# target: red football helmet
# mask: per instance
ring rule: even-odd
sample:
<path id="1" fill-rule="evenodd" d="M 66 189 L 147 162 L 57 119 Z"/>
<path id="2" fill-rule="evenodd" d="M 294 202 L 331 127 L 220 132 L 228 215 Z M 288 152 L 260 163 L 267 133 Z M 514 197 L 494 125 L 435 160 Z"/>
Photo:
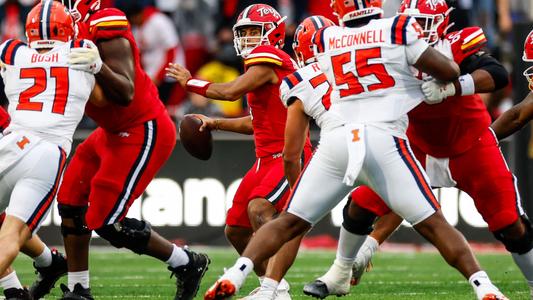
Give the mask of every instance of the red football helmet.
<path id="1" fill-rule="evenodd" d="M 383 15 L 382 0 L 331 0 L 331 6 L 335 14 L 339 19 L 341 25 L 345 22 L 359 19 L 376 15 Z"/>
<path id="2" fill-rule="evenodd" d="M 449 8 L 445 0 L 403 0 L 399 9 L 398 14 L 403 14 L 414 17 L 421 26 L 423 30 L 425 40 L 431 45 L 435 44 L 439 39 L 445 36 L 449 23 L 449 15 L 453 8 Z"/>
<path id="3" fill-rule="evenodd" d="M 315 32 L 321 28 L 335 25 L 331 20 L 322 16 L 310 16 L 303 20 L 297 28 L 295 32 L 293 45 L 292 46 L 297 59 L 298 65 L 303 68 L 305 65 L 316 61 L 315 55 L 313 49 L 312 38 Z"/>
<path id="4" fill-rule="evenodd" d="M 523 56 L 522 58 L 524 62 L 533 62 L 533 29 L 528 35 L 525 41 L 524 45 L 524 49 Z M 533 90 L 533 65 L 525 70 L 523 74 L 526 78 L 528 81 L 530 90 Z"/>
<path id="5" fill-rule="evenodd" d="M 249 6 L 241 12 L 236 23 L 233 27 L 234 37 L 234 45 L 238 56 L 246 57 L 256 46 L 263 45 L 271 45 L 279 48 L 283 48 L 285 37 L 285 22 L 286 17 L 282 17 L 275 9 L 268 5 L 264 4 L 255 4 Z M 260 36 L 243 36 L 242 28 L 254 26 L 259 27 L 261 32 Z"/>
<path id="6" fill-rule="evenodd" d="M 65 6 L 58 2 L 50 0 L 43 0 L 31 10 L 27 17 L 25 31 L 30 47 L 35 49 L 52 48 L 57 44 L 67 42 L 75 38 L 75 24 L 73 19 L 68 10 Z"/>
<path id="7" fill-rule="evenodd" d="M 83 22 L 87 21 L 91 14 L 95 12 L 100 9 L 101 1 L 99 0 L 61 0 L 64 5 L 67 6 L 75 21 L 78 22 Z"/>

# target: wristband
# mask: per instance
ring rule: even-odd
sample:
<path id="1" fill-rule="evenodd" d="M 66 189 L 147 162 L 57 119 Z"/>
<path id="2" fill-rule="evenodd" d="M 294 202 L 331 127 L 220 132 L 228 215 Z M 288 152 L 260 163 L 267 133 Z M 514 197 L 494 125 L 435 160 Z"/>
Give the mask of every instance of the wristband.
<path id="1" fill-rule="evenodd" d="M 186 86 L 187 91 L 188 91 L 207 97 L 206 93 L 208 88 L 212 83 L 211 82 L 192 78 L 187 81 Z"/>
<path id="2" fill-rule="evenodd" d="M 219 130 L 220 123 L 220 119 L 215 119 L 214 122 L 214 130 L 217 131 Z"/>
<path id="3" fill-rule="evenodd" d="M 470 73 L 465 75 L 463 75 L 458 78 L 460 86 L 461 86 L 461 96 L 464 96 L 471 95 L 475 94 L 475 84 L 473 78 Z"/>

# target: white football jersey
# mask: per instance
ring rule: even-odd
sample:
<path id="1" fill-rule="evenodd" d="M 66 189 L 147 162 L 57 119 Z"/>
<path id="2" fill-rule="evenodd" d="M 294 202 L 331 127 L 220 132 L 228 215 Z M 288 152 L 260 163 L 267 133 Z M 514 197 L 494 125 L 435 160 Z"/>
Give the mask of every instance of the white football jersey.
<path id="1" fill-rule="evenodd" d="M 367 25 L 355 28 L 332 26 L 321 29 L 314 36 L 315 49 L 321 70 L 325 73 L 332 86 L 331 100 L 332 104 L 331 111 L 340 116 L 344 121 L 361 123 L 395 121 L 403 117 L 423 100 L 423 95 L 420 87 L 423 82 L 414 76 L 410 66 L 414 65 L 429 45 L 422 38 L 423 34 L 420 25 L 411 17 L 404 15 L 399 15 L 392 18 L 371 20 Z"/>
<path id="2" fill-rule="evenodd" d="M 281 99 L 284 105 L 288 106 L 290 100 L 296 98 L 302 101 L 305 113 L 310 117 L 314 119 L 317 124 L 321 129 L 321 133 L 325 132 L 333 128 L 344 125 L 344 123 L 340 118 L 333 115 L 327 111 L 331 105 L 330 97 L 331 87 L 325 75 L 321 70 L 317 63 L 313 63 L 302 68 L 284 78 L 280 86 L 280 91 Z"/>
<path id="3" fill-rule="evenodd" d="M 95 81 L 94 75 L 83 71 L 73 70 L 68 67 L 68 57 L 72 47 L 84 47 L 84 40 L 77 40 L 57 46 L 45 53 L 40 53 L 18 40 L 9 40 L 0 45 L 0 58 L 3 64 L 1 74 L 5 84 L 5 92 L 9 101 L 9 113 L 12 120 L 6 132 L 24 131 L 29 132 L 45 140 L 58 145 L 64 149 L 66 153 L 70 152 L 74 132 L 84 113 L 85 106 L 94 87 Z"/>

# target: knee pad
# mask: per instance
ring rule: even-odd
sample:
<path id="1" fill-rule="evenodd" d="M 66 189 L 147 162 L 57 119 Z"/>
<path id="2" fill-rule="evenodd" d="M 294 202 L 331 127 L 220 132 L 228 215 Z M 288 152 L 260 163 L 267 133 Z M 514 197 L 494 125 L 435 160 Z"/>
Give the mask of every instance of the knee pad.
<path id="1" fill-rule="evenodd" d="M 342 226 L 349 232 L 353 234 L 362 235 L 367 235 L 371 233 L 373 229 L 373 221 L 367 222 L 368 221 L 353 219 L 349 214 L 349 208 L 352 202 L 350 195 L 348 201 L 343 210 L 343 221 Z"/>
<path id="2" fill-rule="evenodd" d="M 127 248 L 138 254 L 145 254 L 151 233 L 151 225 L 147 222 L 125 217 L 123 220 L 111 225 L 106 225 L 94 231 L 100 235 L 100 236 L 108 241 L 112 246 L 119 248 Z"/>
<path id="3" fill-rule="evenodd" d="M 87 206 L 74 206 L 58 204 L 58 210 L 60 215 L 62 219 L 71 219 L 75 227 L 67 226 L 62 221 L 61 227 L 61 231 L 63 236 L 71 235 L 75 235 L 77 236 L 90 234 L 91 232 L 87 227 L 85 220 L 85 214 L 87 210 Z"/>
<path id="4" fill-rule="evenodd" d="M 496 238 L 505 245 L 506 250 L 512 253 L 516 253 L 520 255 L 529 252 L 533 247 L 533 228 L 531 223 L 526 216 L 521 216 L 521 220 L 525 226 L 526 233 L 519 239 L 511 239 L 507 238 L 503 232 L 505 230 L 500 230 L 493 233 Z"/>

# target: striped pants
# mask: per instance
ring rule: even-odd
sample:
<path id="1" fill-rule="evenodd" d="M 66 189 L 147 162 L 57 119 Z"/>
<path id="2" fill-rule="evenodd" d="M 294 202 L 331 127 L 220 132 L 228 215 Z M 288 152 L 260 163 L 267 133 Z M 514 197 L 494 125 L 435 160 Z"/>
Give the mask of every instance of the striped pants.
<path id="1" fill-rule="evenodd" d="M 66 170 L 58 195 L 58 204 L 81 207 L 87 207 L 86 222 L 89 229 L 97 229 L 105 225 L 111 225 L 123 219 L 126 215 L 133 201 L 139 197 L 171 154 L 176 141 L 176 133 L 174 125 L 165 111 L 157 118 L 140 125 L 117 133 L 112 133 L 100 128 L 94 131 L 83 143 L 78 146 L 74 155 Z"/>
<path id="2" fill-rule="evenodd" d="M 357 185 L 368 185 L 379 195 L 392 210 L 409 222 L 414 225 L 422 221 L 434 213 L 439 209 L 439 205 L 429 185 L 427 176 L 414 156 L 406 140 L 394 136 L 385 130 L 369 125 L 365 125 L 360 139 L 348 139 L 346 135 L 348 131 L 343 127 L 336 128 L 322 135 L 319 146 L 309 164 L 304 170 L 289 200 L 287 211 L 305 220 L 314 225 L 327 214 Z M 359 173 L 355 175 L 356 179 L 354 186 L 349 186 L 342 182 L 347 171 L 349 155 L 364 155 Z M 349 142 L 363 143 L 364 153 L 355 153 L 349 154 Z"/>

